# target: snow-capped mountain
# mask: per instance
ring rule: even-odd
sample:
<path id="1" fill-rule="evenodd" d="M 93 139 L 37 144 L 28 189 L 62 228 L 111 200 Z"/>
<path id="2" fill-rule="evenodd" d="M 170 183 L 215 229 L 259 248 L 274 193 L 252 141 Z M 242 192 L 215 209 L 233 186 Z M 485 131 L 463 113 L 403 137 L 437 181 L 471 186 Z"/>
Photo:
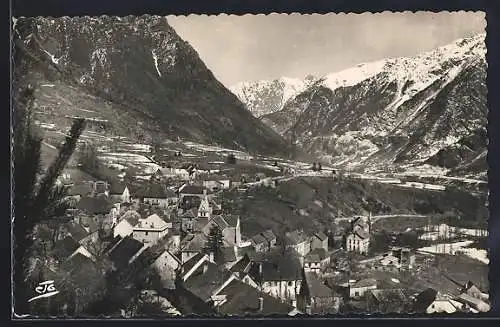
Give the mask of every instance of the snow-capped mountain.
<path id="1" fill-rule="evenodd" d="M 249 113 L 241 101 L 218 81 L 189 44 L 180 38 L 164 17 L 144 15 L 140 16 L 115 17 L 103 16 L 98 17 L 20 18 L 15 21 L 15 35 L 18 40 L 18 53 L 15 64 L 18 72 L 25 69 L 23 76 L 38 85 L 36 104 L 45 114 L 51 109 L 53 119 L 67 115 L 86 115 L 107 120 L 115 132 L 133 134 L 138 127 L 144 132 L 160 131 L 174 140 L 178 137 L 203 143 L 216 144 L 231 148 L 271 153 L 284 149 L 285 142 L 280 136 Z"/>
<path id="2" fill-rule="evenodd" d="M 229 88 L 246 106 L 249 111 L 256 117 L 258 118 L 264 115 L 276 112 L 282 109 L 288 100 L 306 89 L 310 82 L 309 78 L 302 80 L 293 78 L 282 77 L 281 78 L 272 80 L 266 80 L 247 82 L 241 82 Z"/>
<path id="3" fill-rule="evenodd" d="M 392 163 L 422 163 L 429 161 L 440 165 L 444 162 L 435 159 L 436 154 L 442 156 L 453 147 L 464 147 L 465 141 L 472 134 L 485 135 L 481 132 L 487 126 L 486 85 L 485 35 L 481 34 L 470 38 L 460 39 L 446 46 L 410 58 L 392 58 L 370 63 L 364 63 L 340 72 L 326 75 L 287 102 L 281 111 L 263 116 L 262 120 L 283 135 L 295 138 L 311 152 L 324 156 L 332 162 L 353 167 Z M 457 162 L 449 167 L 461 165 Z"/>

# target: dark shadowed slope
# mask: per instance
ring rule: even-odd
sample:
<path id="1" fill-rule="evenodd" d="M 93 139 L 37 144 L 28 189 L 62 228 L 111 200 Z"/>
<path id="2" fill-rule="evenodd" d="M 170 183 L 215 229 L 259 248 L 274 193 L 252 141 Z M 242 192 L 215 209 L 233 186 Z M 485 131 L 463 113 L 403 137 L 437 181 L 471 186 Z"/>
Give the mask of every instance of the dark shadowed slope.
<path id="1" fill-rule="evenodd" d="M 203 143 L 217 144 L 226 147 L 266 153 L 286 153 L 286 144 L 280 136 L 251 115 L 240 101 L 216 79 L 189 44 L 181 39 L 169 25 L 166 18 L 147 16 L 137 17 L 75 17 L 19 19 L 16 23 L 16 28 L 24 41 L 27 61 L 17 65 L 37 63 L 30 70 L 32 80 L 45 87 L 38 98 L 39 108 L 44 114 L 65 115 L 80 115 L 108 120 L 112 129 L 120 133 L 133 131 L 137 125 L 147 134 L 154 130 L 160 130 L 171 138 L 179 137 Z"/>

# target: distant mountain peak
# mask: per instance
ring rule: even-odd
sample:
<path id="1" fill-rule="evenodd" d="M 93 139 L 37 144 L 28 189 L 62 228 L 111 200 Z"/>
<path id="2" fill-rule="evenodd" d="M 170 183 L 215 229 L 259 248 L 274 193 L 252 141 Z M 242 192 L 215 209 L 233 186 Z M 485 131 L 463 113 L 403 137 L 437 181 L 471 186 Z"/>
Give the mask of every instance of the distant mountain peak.
<path id="1" fill-rule="evenodd" d="M 246 104 L 247 108 L 254 116 L 258 117 L 281 110 L 288 100 L 305 89 L 307 85 L 305 81 L 295 78 L 285 77 L 281 77 L 276 79 L 244 82 L 240 82 L 229 88 L 242 102 Z"/>

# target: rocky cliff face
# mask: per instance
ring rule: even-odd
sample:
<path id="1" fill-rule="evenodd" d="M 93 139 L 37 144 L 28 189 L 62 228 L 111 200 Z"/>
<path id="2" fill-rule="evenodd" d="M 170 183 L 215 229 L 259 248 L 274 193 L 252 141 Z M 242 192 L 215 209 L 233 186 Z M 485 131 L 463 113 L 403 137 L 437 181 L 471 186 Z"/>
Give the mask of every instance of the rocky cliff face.
<path id="1" fill-rule="evenodd" d="M 30 64 L 29 78 L 39 86 L 38 107 L 41 111 L 48 110 L 62 114 L 90 115 L 111 121 L 113 125 L 129 130 L 139 123 L 146 132 L 158 131 L 171 138 L 180 137 L 198 142 L 215 144 L 231 148 L 268 153 L 283 152 L 286 144 L 281 137 L 250 114 L 242 103 L 214 77 L 191 46 L 180 38 L 163 17 L 143 16 L 139 17 L 131 16 L 122 18 L 102 16 L 98 17 L 25 18 L 15 21 L 16 28 L 26 58 L 15 64 L 21 70 L 20 65 Z"/>
<path id="2" fill-rule="evenodd" d="M 249 111 L 256 117 L 261 117 L 265 115 L 277 112 L 282 110 L 287 101 L 303 91 L 304 91 L 314 77 L 308 76 L 309 77 L 303 80 L 284 77 L 273 80 L 265 80 L 249 82 L 241 82 L 229 88 L 246 106 Z"/>
<path id="3" fill-rule="evenodd" d="M 358 168 L 384 167 L 388 164 L 402 164 L 429 163 L 455 169 L 471 160 L 483 160 L 486 147 L 487 106 L 486 69 L 484 35 L 459 40 L 448 45 L 412 58 L 398 58 L 360 65 L 338 73 L 327 75 L 288 101 L 282 110 L 263 116 L 262 120 L 286 137 L 294 137 L 309 151 L 335 164 Z M 468 139 L 474 139 L 472 148 Z M 476 162 L 475 167 L 484 165 Z"/>

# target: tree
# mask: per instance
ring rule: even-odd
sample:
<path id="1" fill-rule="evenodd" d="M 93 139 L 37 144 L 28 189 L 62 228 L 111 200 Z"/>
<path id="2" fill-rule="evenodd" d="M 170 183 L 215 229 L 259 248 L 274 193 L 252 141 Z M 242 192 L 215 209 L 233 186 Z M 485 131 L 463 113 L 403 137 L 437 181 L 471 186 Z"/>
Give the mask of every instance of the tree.
<path id="1" fill-rule="evenodd" d="M 13 150 L 14 158 L 13 166 L 14 188 L 14 225 L 13 229 L 15 241 L 14 254 L 15 261 L 14 272 L 14 284 L 16 295 L 16 313 L 24 313 L 29 309 L 27 305 L 27 288 L 29 277 L 26 271 L 29 253 L 32 249 L 34 227 L 38 224 L 49 220 L 55 217 L 62 217 L 68 205 L 64 200 L 66 193 L 66 188 L 58 187 L 55 183 L 74 151 L 78 140 L 85 127 L 85 122 L 82 118 L 75 120 L 68 135 L 55 160 L 42 176 L 41 171 L 41 138 L 33 132 L 31 125 L 31 115 L 34 98 L 34 89 L 31 85 L 24 86 L 17 84 L 13 93 L 13 104 L 14 146 Z"/>
<path id="2" fill-rule="evenodd" d="M 229 154 L 226 161 L 227 161 L 227 164 L 236 164 L 236 159 L 235 155 L 231 153 L 232 154 Z"/>
<path id="3" fill-rule="evenodd" d="M 134 177 L 130 171 L 126 171 L 124 176 L 123 179 L 125 183 L 125 184 L 130 185 L 131 185 L 135 182 Z"/>
<path id="4" fill-rule="evenodd" d="M 159 158 L 161 150 L 162 141 L 159 135 L 154 135 L 151 142 L 151 153 L 154 158 L 157 159 Z"/>
<path id="5" fill-rule="evenodd" d="M 100 165 L 99 160 L 97 155 L 98 153 L 96 147 L 93 145 L 85 143 L 85 145 L 80 149 L 78 159 L 78 163 L 82 169 L 89 174 L 94 175 L 99 172 Z"/>
<path id="6" fill-rule="evenodd" d="M 222 253 L 223 245 L 223 235 L 221 229 L 217 225 L 213 225 L 210 229 L 204 249 L 204 253 L 208 254 L 212 253 L 214 254 L 214 258 L 217 263 L 223 263 L 224 258 L 223 257 L 223 251 Z"/>

